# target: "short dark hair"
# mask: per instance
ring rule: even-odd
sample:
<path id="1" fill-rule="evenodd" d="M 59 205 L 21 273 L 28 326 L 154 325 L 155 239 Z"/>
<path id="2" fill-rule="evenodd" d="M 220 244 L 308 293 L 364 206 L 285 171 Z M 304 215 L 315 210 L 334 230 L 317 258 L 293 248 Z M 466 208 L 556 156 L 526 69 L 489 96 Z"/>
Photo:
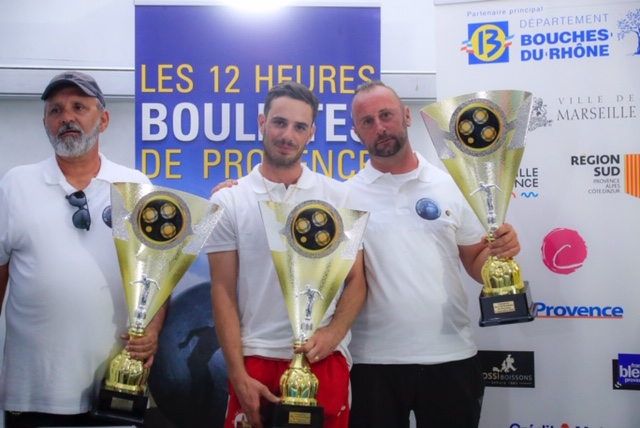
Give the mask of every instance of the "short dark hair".
<path id="1" fill-rule="evenodd" d="M 363 92 L 367 92 L 372 90 L 377 87 L 382 87 L 387 89 L 393 93 L 398 101 L 401 107 L 403 106 L 403 102 L 394 89 L 387 85 L 383 82 L 379 80 L 370 80 L 372 81 L 367 81 L 358 85 L 355 91 L 354 95 L 352 99 L 352 106 L 358 94 Z M 351 110 L 351 116 L 353 120 L 353 107 Z"/>
<path id="2" fill-rule="evenodd" d="M 395 90 L 380 80 L 370 80 L 372 81 L 367 81 L 358 85 L 355 91 L 354 96 L 361 92 L 366 92 L 371 90 L 377 87 L 383 87 L 389 90 L 401 101 L 400 97 L 398 95 Z"/>
<path id="3" fill-rule="evenodd" d="M 314 123 L 318 114 L 319 102 L 314 93 L 312 92 L 305 86 L 296 82 L 285 82 L 277 84 L 270 89 L 267 94 L 264 106 L 264 114 L 268 115 L 273 100 L 285 96 L 293 99 L 302 101 L 312 107 L 312 123 Z"/>

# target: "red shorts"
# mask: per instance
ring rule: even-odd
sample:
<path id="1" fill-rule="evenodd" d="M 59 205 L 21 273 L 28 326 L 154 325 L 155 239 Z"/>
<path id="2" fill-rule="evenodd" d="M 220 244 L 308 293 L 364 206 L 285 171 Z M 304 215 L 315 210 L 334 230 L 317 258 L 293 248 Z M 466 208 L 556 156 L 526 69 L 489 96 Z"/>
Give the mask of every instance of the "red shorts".
<path id="1" fill-rule="evenodd" d="M 324 410 L 324 428 L 348 428 L 350 408 L 349 404 L 350 386 L 348 365 L 344 356 L 339 352 L 334 352 L 333 354 L 319 362 L 311 365 L 311 369 L 318 379 L 319 383 L 319 388 L 317 397 L 318 403 Z M 279 385 L 281 376 L 289 367 L 291 361 L 287 360 L 268 359 L 256 356 L 244 357 L 245 366 L 248 374 L 268 387 L 270 391 L 276 395 L 281 396 Z M 245 416 L 233 387 L 229 383 L 229 400 L 225 428 L 236 428 L 239 421 L 246 420 Z M 271 418 L 269 412 L 273 412 L 273 405 L 264 399 L 261 403 L 261 412 L 263 416 L 263 420 Z"/>

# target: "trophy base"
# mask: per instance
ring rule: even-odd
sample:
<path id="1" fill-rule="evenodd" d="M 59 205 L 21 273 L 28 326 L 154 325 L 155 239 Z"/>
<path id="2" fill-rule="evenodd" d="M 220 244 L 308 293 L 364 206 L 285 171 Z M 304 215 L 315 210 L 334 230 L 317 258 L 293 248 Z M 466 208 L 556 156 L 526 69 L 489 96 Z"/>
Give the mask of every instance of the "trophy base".
<path id="1" fill-rule="evenodd" d="M 148 406 L 149 396 L 148 390 L 144 395 L 138 395 L 110 390 L 105 387 L 105 381 L 103 380 L 98 397 L 91 411 L 91 415 L 94 419 L 115 422 L 120 422 L 128 424 L 144 424 L 146 410 Z"/>
<path id="2" fill-rule="evenodd" d="M 481 294 L 479 298 L 481 314 L 479 325 L 483 327 L 533 321 L 535 318 L 537 310 L 535 302 L 532 302 L 528 281 L 524 281 L 525 289 L 522 293 L 510 295 L 484 296 Z"/>
<path id="3" fill-rule="evenodd" d="M 298 428 L 302 427 L 309 428 L 322 428 L 323 426 L 324 412 L 322 407 L 312 406 L 289 405 L 279 403 L 275 405 L 275 409 L 273 415 L 272 428 Z"/>

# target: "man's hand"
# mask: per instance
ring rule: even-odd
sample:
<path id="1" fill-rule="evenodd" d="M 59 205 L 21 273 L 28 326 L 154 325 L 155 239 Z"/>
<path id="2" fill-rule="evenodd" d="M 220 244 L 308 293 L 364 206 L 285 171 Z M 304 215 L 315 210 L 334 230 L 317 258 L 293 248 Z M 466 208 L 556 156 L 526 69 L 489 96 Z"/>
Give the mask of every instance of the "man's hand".
<path id="1" fill-rule="evenodd" d="M 158 349 L 158 333 L 152 330 L 146 332 L 145 336 L 132 338 L 127 334 L 121 335 L 121 339 L 128 340 L 128 342 L 125 348 L 130 354 L 131 358 L 144 361 L 144 368 L 150 368 L 153 363 L 154 356 Z"/>
<path id="2" fill-rule="evenodd" d="M 121 335 L 121 339 L 129 340 L 125 348 L 130 354 L 132 358 L 144 361 L 144 368 L 150 368 L 153 363 L 155 355 L 158 349 L 158 337 L 164 323 L 168 309 L 170 300 L 165 301 L 156 314 L 146 327 L 144 336 L 135 338 L 131 338 L 128 333 Z"/>
<path id="3" fill-rule="evenodd" d="M 294 353 L 304 353 L 311 364 L 312 363 L 316 363 L 327 357 L 333 353 L 343 338 L 343 335 L 338 334 L 331 326 L 326 326 L 328 327 L 320 328 L 301 346 L 294 349 Z"/>
<path id="4" fill-rule="evenodd" d="M 212 189 L 211 194 L 212 195 L 220 190 L 224 188 L 229 188 L 234 186 L 238 184 L 238 181 L 233 179 L 228 179 L 223 182 L 222 182 L 217 185 Z"/>
<path id="5" fill-rule="evenodd" d="M 247 375 L 241 380 L 233 383 L 234 389 L 244 412 L 247 417 L 249 423 L 252 428 L 264 428 L 260 412 L 260 399 L 263 398 L 273 403 L 278 403 L 282 400 L 270 392 L 268 388 L 257 380 Z"/>
<path id="6" fill-rule="evenodd" d="M 499 258 L 515 257 L 520 251 L 520 245 L 517 234 L 512 225 L 505 223 L 498 228 L 494 233 L 494 240 L 488 243 L 490 254 Z"/>

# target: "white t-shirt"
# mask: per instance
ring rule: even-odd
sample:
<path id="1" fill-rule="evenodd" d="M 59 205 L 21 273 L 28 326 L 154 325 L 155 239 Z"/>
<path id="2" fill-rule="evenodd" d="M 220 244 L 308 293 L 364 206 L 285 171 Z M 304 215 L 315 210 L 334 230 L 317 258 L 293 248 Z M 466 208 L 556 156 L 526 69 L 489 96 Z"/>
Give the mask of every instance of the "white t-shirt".
<path id="1" fill-rule="evenodd" d="M 273 200 L 279 202 L 298 203 L 309 200 L 322 200 L 337 208 L 347 208 L 347 188 L 340 182 L 313 172 L 303 165 L 303 172 L 297 183 L 286 188 L 283 184 L 263 180 L 258 165 L 234 187 L 220 190 L 213 195 L 211 201 L 225 208 L 224 212 L 204 247 L 206 253 L 236 250 L 238 254 L 239 266 L 237 293 L 244 356 L 257 355 L 270 358 L 292 359 L 294 335 L 277 274 L 271 254 L 259 207 L 259 201 Z M 326 325 L 331 320 L 340 295 L 340 291 L 328 309 L 320 326 Z M 350 338 L 348 334 L 338 348 L 350 363 L 350 357 L 346 348 Z"/>
<path id="2" fill-rule="evenodd" d="M 370 211 L 370 217 L 364 236 L 364 251 L 368 293 L 364 307 L 352 326 L 352 340 L 349 347 L 355 363 L 390 364 L 431 364 L 464 359 L 476 354 L 467 309 L 467 296 L 462 283 L 462 268 L 459 258 L 458 245 L 478 244 L 485 232 L 451 177 L 418 155 L 419 167 L 410 173 L 394 175 L 377 171 L 369 161 L 363 170 L 347 182 L 355 208 Z"/>
<path id="3" fill-rule="evenodd" d="M 0 375 L 0 407 L 5 410 L 71 414 L 83 413 L 90 409 L 111 358 L 119 352 L 124 342 L 118 336 L 126 331 L 128 316 L 121 276 L 111 230 L 102 219 L 104 209 L 110 205 L 110 183 L 118 181 L 149 183 L 148 178 L 138 171 L 118 165 L 101 156 L 100 172 L 84 191 L 87 197 L 91 220 L 90 231 L 74 227 L 71 219 L 77 208 L 70 205 L 65 196 L 77 191 L 66 180 L 53 157 L 39 163 L 17 167 L 7 172 L 0 182 L 0 266 L 9 263 L 9 285 L 6 309 L 7 326 L 2 371 Z"/>

